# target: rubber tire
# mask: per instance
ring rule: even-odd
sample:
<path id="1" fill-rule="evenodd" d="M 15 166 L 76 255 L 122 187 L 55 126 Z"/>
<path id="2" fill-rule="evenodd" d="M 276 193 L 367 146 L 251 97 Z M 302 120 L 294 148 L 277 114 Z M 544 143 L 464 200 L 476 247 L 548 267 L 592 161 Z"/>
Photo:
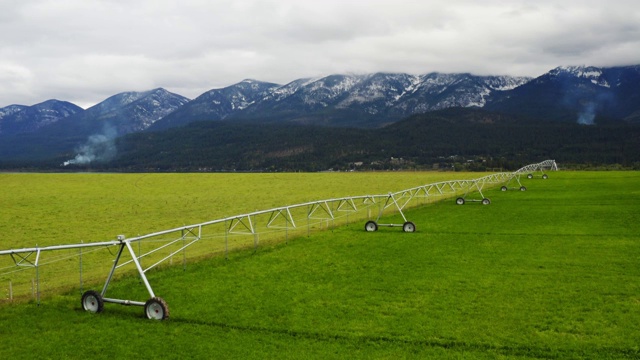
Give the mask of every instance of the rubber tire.
<path id="1" fill-rule="evenodd" d="M 367 221 L 364 228 L 365 228 L 365 231 L 370 232 L 374 232 L 378 230 L 378 227 L 375 221 Z"/>
<path id="2" fill-rule="evenodd" d="M 542 177 L 542 179 L 548 179 L 548 175 L 547 174 L 543 174 Z"/>
<path id="3" fill-rule="evenodd" d="M 93 290 L 88 291 L 84 292 L 81 298 L 81 303 L 83 310 L 93 313 L 101 313 L 104 308 L 104 302 L 101 295 L 97 292 Z"/>
<path id="4" fill-rule="evenodd" d="M 456 200 L 456 204 L 459 205 L 464 205 L 465 201 L 464 198 L 457 198 Z"/>
<path id="5" fill-rule="evenodd" d="M 406 232 L 412 233 L 415 232 L 416 229 L 415 224 L 409 221 L 408 221 L 403 224 L 403 231 Z"/>
<path id="6" fill-rule="evenodd" d="M 161 297 L 155 297 L 148 300 L 145 304 L 144 308 L 145 314 L 148 319 L 157 320 L 164 320 L 169 318 L 169 309 L 167 303 Z"/>
<path id="7" fill-rule="evenodd" d="M 505 192 L 506 191 L 509 189 L 505 186 L 502 186 L 501 189 L 501 191 Z"/>
<path id="8" fill-rule="evenodd" d="M 532 179 L 533 177 L 533 175 L 532 174 L 528 174 L 527 177 L 528 179 Z"/>
<path id="9" fill-rule="evenodd" d="M 482 199 L 482 204 L 485 205 L 489 205 L 491 203 L 490 199 L 486 198 Z"/>
<path id="10" fill-rule="evenodd" d="M 526 191 L 527 190 L 525 186 L 521 186 L 520 189 L 520 191 Z"/>

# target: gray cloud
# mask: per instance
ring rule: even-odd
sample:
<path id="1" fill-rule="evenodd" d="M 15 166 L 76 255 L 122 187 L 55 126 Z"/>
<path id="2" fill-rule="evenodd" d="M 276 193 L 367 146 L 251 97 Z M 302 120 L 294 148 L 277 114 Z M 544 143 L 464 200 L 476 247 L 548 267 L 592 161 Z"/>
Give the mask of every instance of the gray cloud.
<path id="1" fill-rule="evenodd" d="M 96 103 L 117 92 L 148 89 L 160 86 L 192 98 L 210 89 L 232 85 L 246 77 L 283 84 L 298 78 L 338 73 L 393 71 L 420 74 L 434 71 L 537 76 L 559 65 L 581 65 L 611 66 L 640 63 L 640 9 L 634 0 L 562 0 L 516 1 L 374 0 L 361 1 L 315 0 L 136 0 L 4 0 L 0 5 L 0 108 L 14 103 L 29 105 L 53 98 L 70 101 L 85 107 Z"/>

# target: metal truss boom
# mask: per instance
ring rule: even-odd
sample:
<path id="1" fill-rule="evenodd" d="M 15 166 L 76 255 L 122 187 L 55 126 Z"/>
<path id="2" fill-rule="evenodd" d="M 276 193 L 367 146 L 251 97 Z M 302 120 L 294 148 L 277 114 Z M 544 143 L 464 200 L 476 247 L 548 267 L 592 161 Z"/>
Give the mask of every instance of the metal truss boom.
<path id="1" fill-rule="evenodd" d="M 0 250 L 0 255 L 10 255 L 17 266 L 38 268 L 41 252 L 69 249 L 119 246 L 118 251 L 103 288 L 101 292 L 91 291 L 83 293 L 82 302 L 84 310 L 100 313 L 104 302 L 144 306 L 147 317 L 154 319 L 164 319 L 168 317 L 168 308 L 164 300 L 156 297 L 145 273 L 202 239 L 204 229 L 212 225 L 223 224 L 227 234 L 257 234 L 258 225 L 273 229 L 296 229 L 301 222 L 299 217 L 306 217 L 308 223 L 310 219 L 327 221 L 334 220 L 339 213 L 354 213 L 364 209 L 377 206 L 379 210 L 376 221 L 368 221 L 365 225 L 365 231 L 376 231 L 379 226 L 402 227 L 405 232 L 415 232 L 415 225 L 407 219 L 403 211 L 413 199 L 465 194 L 455 201 L 463 205 L 468 194 L 477 192 L 481 196 L 481 200 L 466 200 L 470 201 L 481 201 L 484 205 L 489 203 L 482 193 L 484 186 L 510 182 L 513 178 L 519 182 L 520 175 L 527 174 L 529 178 L 534 171 L 557 170 L 557 166 L 554 160 L 547 160 L 540 163 L 527 165 L 514 172 L 501 172 L 470 180 L 454 180 L 433 183 L 386 194 L 353 196 L 314 201 L 280 207 L 227 217 L 128 238 L 120 234 L 116 240 L 98 242 Z M 133 263 L 151 298 L 145 303 L 136 301 L 106 298 L 107 290 L 117 268 Z M 167 235 L 175 236 L 169 242 L 143 254 L 136 254 L 131 243 L 163 237 Z M 181 241 L 182 246 L 153 264 L 144 268 L 140 260 Z M 391 208 L 398 212 L 404 221 L 403 224 L 377 224 L 384 211 Z M 129 261 L 121 261 L 125 248 L 131 257 Z M 258 224 L 258 218 L 267 220 Z M 31 259 L 34 253 L 36 258 Z"/>

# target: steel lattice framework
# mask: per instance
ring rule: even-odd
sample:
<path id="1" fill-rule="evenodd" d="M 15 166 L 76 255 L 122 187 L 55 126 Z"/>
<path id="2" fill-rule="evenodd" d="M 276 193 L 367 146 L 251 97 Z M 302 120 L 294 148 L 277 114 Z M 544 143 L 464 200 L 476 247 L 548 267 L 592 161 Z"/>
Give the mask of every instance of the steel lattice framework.
<path id="1" fill-rule="evenodd" d="M 224 226 L 225 235 L 231 234 L 258 235 L 259 228 L 274 229 L 296 229 L 312 220 L 334 220 L 338 215 L 353 213 L 367 209 L 378 208 L 377 220 L 368 220 L 365 225 L 365 231 L 377 231 L 379 226 L 402 227 L 403 232 L 412 232 L 416 230 L 415 224 L 407 220 L 403 211 L 414 199 L 463 195 L 456 199 L 456 203 L 461 205 L 468 201 L 477 202 L 487 205 L 491 202 L 482 192 L 485 187 L 506 183 L 501 189 L 505 192 L 512 181 L 517 181 L 521 191 L 526 190 L 519 180 L 522 175 L 532 178 L 534 173 L 541 172 L 543 180 L 547 178 L 545 170 L 558 170 L 555 160 L 547 160 L 539 163 L 528 165 L 514 172 L 501 172 L 470 180 L 453 180 L 428 184 L 387 194 L 344 197 L 309 202 L 232 216 L 129 238 L 119 234 L 116 240 L 97 242 L 4 250 L 0 251 L 0 255 L 10 255 L 16 266 L 38 268 L 42 252 L 58 250 L 98 247 L 117 247 L 115 258 L 101 292 L 91 290 L 84 293 L 81 300 L 84 310 L 92 312 L 102 312 L 104 303 L 144 306 L 146 317 L 160 320 L 168 318 L 169 310 L 165 300 L 156 296 L 145 274 L 149 271 L 202 239 L 209 228 Z M 116 270 L 130 264 L 134 265 L 151 298 L 144 302 L 106 297 L 107 291 Z M 162 244 L 144 253 L 136 253 L 132 245 L 134 243 L 167 237 L 171 240 L 158 242 Z M 402 224 L 378 224 L 384 212 L 395 211 L 405 220 Z M 153 260 L 151 264 L 143 266 L 142 260 L 167 249 L 168 253 Z M 469 199 L 469 194 L 479 193 L 480 199 Z M 126 251 L 130 256 L 130 260 L 125 261 L 122 256 Z"/>

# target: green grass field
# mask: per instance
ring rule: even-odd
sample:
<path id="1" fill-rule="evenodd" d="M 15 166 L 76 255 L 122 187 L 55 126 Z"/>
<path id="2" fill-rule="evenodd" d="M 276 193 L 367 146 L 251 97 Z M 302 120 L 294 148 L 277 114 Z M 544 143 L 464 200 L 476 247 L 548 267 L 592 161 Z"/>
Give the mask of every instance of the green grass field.
<path id="1" fill-rule="evenodd" d="M 381 194 L 444 180 L 479 177 L 479 173 L 405 172 L 382 172 L 378 173 L 318 173 L 244 174 L 0 174 L 0 181 L 3 185 L 0 200 L 2 211 L 0 218 L 0 250 L 110 240 L 121 234 L 131 237 L 265 209 L 337 197 L 372 194 Z M 39 274 L 27 267 L 16 269 L 10 257 L 0 256 L 0 294 L 4 293 L 0 300 L 43 296 L 60 292 L 60 288 L 82 287 L 79 268 L 82 264 L 82 282 L 94 283 L 98 280 L 103 281 L 111 265 L 112 254 L 116 249 L 94 248 L 83 251 L 80 262 L 78 250 L 43 252 L 39 258 L 40 268 Z M 260 227 L 258 237 L 234 235 L 225 243 L 223 226 L 205 230 L 204 240 L 187 250 L 185 257 L 190 259 L 254 246 L 256 242 L 262 243 L 286 241 L 290 237 L 328 228 L 367 217 L 370 213 L 361 211 L 329 222 L 313 220 L 312 225 L 298 224 L 298 230 L 277 231 Z M 136 251 L 143 253 L 157 247 L 154 241 L 136 245 Z M 266 218 L 252 220 L 266 225 Z M 33 262 L 37 254 L 31 254 L 29 260 Z M 156 259 L 167 254 L 158 252 Z M 184 261 L 180 255 L 175 261 Z"/>
<path id="2" fill-rule="evenodd" d="M 64 243 L 91 242 L 113 239 L 119 234 L 134 236 L 244 213 L 311 201 L 340 197 L 373 194 L 384 194 L 439 181 L 476 178 L 483 175 L 476 173 L 429 172 L 377 172 L 361 173 L 348 173 L 195 174 L 0 174 L 0 204 L 2 211 L 0 218 L 0 249 L 52 245 Z"/>
<path id="3" fill-rule="evenodd" d="M 227 259 L 221 256 L 147 273 L 157 295 L 168 301 L 172 317 L 166 322 L 145 320 L 141 308 L 106 304 L 104 313 L 92 314 L 81 311 L 78 288 L 45 298 L 38 307 L 34 301 L 0 305 L 0 358 L 220 358 L 255 359 L 346 358 L 561 359 L 640 359 L 640 226 L 637 221 L 640 208 L 639 172 L 552 172 L 549 180 L 522 179 L 529 191 L 485 191 L 493 203 L 488 206 L 477 204 L 455 205 L 451 199 L 429 204 L 405 214 L 418 226 L 415 234 L 385 227 L 374 233 L 364 232 L 362 221 L 320 232 L 233 253 Z M 112 284 L 112 297 L 143 298 L 148 295 L 136 276 L 126 276 Z M 309 191 L 319 190 L 307 200 L 368 193 L 354 190 L 368 186 L 362 184 L 334 195 L 322 174 L 305 174 L 320 177 Z M 399 178 L 395 187 L 371 191 L 384 193 L 430 182 L 404 183 Z M 113 207 L 134 208 L 121 193 L 114 193 Z M 168 194 L 159 189 L 155 196 L 147 194 L 158 206 Z M 209 218 L 192 212 L 194 222 Z M 140 210 L 148 215 L 152 205 Z M 27 235 L 20 240 L 30 247 Z M 389 222 L 397 221 L 398 215 L 391 215 Z M 286 202 L 306 201 L 300 197 Z M 176 174 L 173 183 L 182 181 Z M 91 202 L 89 189 L 86 202 Z"/>

